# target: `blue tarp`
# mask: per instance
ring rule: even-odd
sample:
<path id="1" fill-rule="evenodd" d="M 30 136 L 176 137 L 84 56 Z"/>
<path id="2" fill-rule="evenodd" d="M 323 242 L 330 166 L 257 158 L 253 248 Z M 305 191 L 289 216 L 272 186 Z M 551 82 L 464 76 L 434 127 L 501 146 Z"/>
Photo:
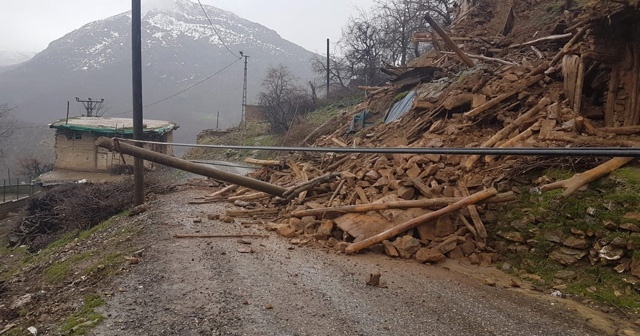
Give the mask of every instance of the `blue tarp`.
<path id="1" fill-rule="evenodd" d="M 416 91 L 410 91 L 403 99 L 393 105 L 387 114 L 383 123 L 388 124 L 399 119 L 405 114 L 410 111 L 413 106 L 416 96 Z"/>

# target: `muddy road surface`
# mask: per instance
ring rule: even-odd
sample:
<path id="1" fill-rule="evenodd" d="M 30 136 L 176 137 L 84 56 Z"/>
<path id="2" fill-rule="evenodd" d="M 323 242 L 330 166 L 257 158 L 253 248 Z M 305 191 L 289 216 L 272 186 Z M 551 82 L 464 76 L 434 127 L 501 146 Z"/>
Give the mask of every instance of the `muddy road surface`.
<path id="1" fill-rule="evenodd" d="M 538 300 L 501 286 L 487 286 L 477 278 L 454 271 L 450 267 L 422 265 L 414 261 L 394 260 L 378 254 L 346 256 L 323 247 L 293 245 L 287 240 L 265 230 L 262 224 L 227 223 L 207 219 L 207 214 L 223 213 L 227 204 L 187 205 L 189 201 L 204 192 L 188 189 L 159 197 L 149 203 L 149 210 L 141 216 L 152 225 L 139 239 L 144 250 L 140 264 L 128 266 L 128 271 L 121 274 L 107 292 L 108 302 L 100 311 L 108 318 L 91 333 L 95 335 L 426 335 L 595 335 L 603 334 L 587 327 L 584 319 L 551 300 Z M 172 236 L 176 233 L 240 234 L 268 235 L 266 238 L 244 238 L 177 239 Z M 382 286 L 367 286 L 366 282 L 370 273 L 382 273 Z"/>

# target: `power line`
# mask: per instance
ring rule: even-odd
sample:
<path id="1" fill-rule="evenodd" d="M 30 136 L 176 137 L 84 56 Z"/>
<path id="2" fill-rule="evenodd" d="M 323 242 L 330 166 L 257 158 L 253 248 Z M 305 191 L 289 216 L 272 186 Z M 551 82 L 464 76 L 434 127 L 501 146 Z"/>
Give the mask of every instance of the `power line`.
<path id="1" fill-rule="evenodd" d="M 225 47 L 228 52 L 239 59 L 242 57 L 238 55 L 231 50 L 227 45 L 222 37 L 219 33 L 209 16 L 200 0 L 198 0 L 198 2 L 204 14 L 211 26 L 213 30 L 216 34 L 224 47 Z"/>
<path id="2" fill-rule="evenodd" d="M 144 106 L 144 108 L 150 107 L 159 104 L 163 102 L 179 95 L 190 90 L 203 83 L 207 81 L 213 77 L 221 73 L 235 64 L 241 60 L 239 57 L 238 59 L 214 73 L 197 82 L 190 86 L 171 95 L 157 101 Z M 132 110 L 122 112 L 113 114 L 107 114 L 112 116 L 124 114 L 132 112 Z"/>
<path id="3" fill-rule="evenodd" d="M 604 157 L 640 157 L 640 148 L 602 147 L 582 147 L 570 148 L 564 147 L 542 148 L 438 148 L 413 147 L 381 148 L 341 148 L 319 147 L 290 147 L 268 146 L 245 146 L 223 145 L 210 145 L 160 142 L 150 141 L 135 141 L 128 139 L 122 139 L 121 141 L 182 147 L 221 149 L 247 150 L 270 151 L 307 152 L 341 153 L 390 154 L 432 154 L 455 155 L 492 155 L 537 156 L 581 156 Z"/>

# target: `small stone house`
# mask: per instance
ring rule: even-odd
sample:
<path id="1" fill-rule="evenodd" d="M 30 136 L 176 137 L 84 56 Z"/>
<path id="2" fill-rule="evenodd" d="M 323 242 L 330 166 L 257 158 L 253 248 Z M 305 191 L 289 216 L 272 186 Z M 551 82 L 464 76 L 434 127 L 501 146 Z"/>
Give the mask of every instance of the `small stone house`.
<path id="1" fill-rule="evenodd" d="M 133 166 L 133 157 L 126 155 L 121 155 L 96 146 L 94 141 L 101 137 L 114 137 L 126 139 L 133 139 L 133 120 L 125 118 L 80 117 L 59 120 L 51 124 L 50 128 L 56 129 L 55 138 L 55 169 L 88 172 L 107 172 L 114 171 L 123 166 Z M 169 143 L 173 142 L 173 132 L 180 126 L 172 122 L 155 120 L 143 120 L 143 140 Z M 145 144 L 144 147 L 163 154 L 173 155 L 172 146 Z M 145 167 L 152 169 L 154 164 L 145 160 Z"/>

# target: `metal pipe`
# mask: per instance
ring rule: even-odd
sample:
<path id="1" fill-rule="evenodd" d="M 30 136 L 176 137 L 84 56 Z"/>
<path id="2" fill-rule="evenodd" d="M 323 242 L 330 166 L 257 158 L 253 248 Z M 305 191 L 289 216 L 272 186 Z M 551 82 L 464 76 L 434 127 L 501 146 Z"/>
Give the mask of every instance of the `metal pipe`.
<path id="1" fill-rule="evenodd" d="M 96 142 L 97 146 L 129 155 L 145 160 L 201 175 L 260 191 L 276 196 L 282 197 L 286 189 L 282 187 L 258 180 L 243 176 L 230 173 L 207 166 L 202 165 L 155 152 L 150 150 L 141 148 L 104 137 L 100 137 Z"/>
<path id="2" fill-rule="evenodd" d="M 209 145 L 174 143 L 169 143 L 149 141 L 141 141 L 142 143 L 166 145 L 180 147 L 245 150 L 272 151 L 305 152 L 340 153 L 389 154 L 432 154 L 455 155 L 483 155 L 538 156 L 587 156 L 610 157 L 640 157 L 640 148 L 632 147 L 627 148 L 623 147 L 591 147 L 569 148 L 564 147 L 546 148 L 437 148 L 412 147 L 390 148 L 342 148 L 320 147 L 289 147 L 267 146 L 245 146 L 223 145 Z"/>

